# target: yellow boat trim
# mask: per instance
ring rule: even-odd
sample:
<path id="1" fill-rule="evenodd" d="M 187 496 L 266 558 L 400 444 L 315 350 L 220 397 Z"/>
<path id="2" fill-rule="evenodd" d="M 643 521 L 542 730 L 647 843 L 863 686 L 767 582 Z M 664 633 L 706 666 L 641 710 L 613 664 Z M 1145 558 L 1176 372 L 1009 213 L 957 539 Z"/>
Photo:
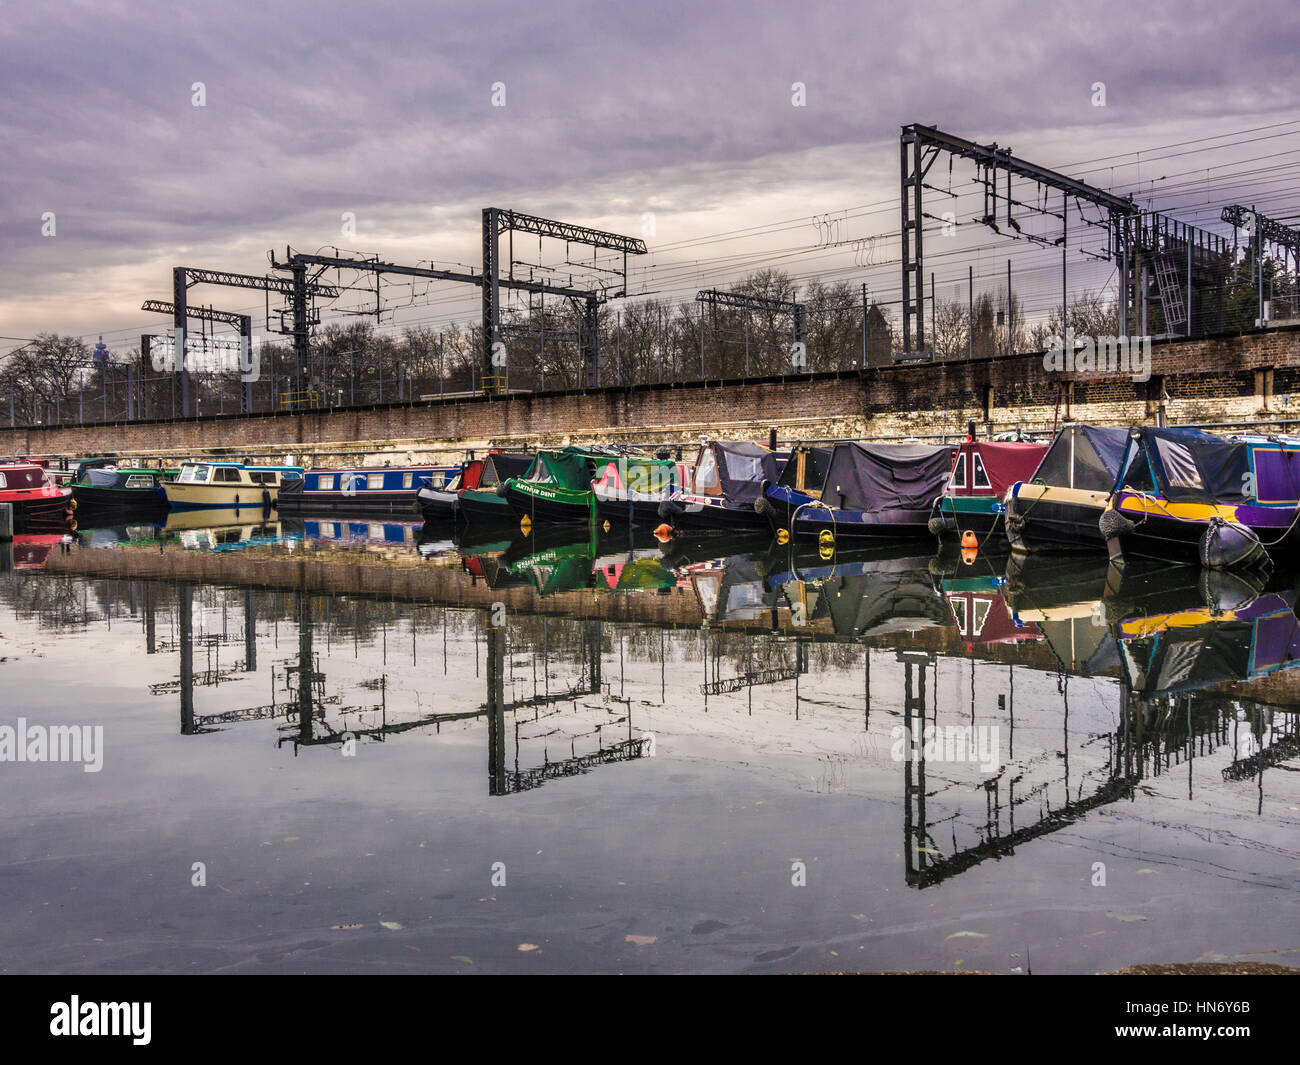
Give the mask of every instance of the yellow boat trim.
<path id="1" fill-rule="evenodd" d="M 1209 522 L 1214 516 L 1229 521 L 1236 521 L 1237 505 L 1212 504 L 1189 502 L 1171 502 L 1158 497 L 1127 496 L 1120 501 L 1118 509 L 1124 513 L 1166 516 L 1178 519 L 1200 522 Z"/>

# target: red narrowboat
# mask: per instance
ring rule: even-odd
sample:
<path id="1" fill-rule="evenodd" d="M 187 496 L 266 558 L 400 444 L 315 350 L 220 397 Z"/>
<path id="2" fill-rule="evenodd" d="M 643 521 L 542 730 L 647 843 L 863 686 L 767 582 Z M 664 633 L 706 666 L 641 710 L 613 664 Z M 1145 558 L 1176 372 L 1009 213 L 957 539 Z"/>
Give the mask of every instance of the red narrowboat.
<path id="1" fill-rule="evenodd" d="M 13 533 L 18 534 L 30 532 L 75 528 L 72 518 L 74 507 L 71 487 L 56 486 L 44 468 L 32 462 L 0 463 L 0 504 L 11 504 L 13 513 Z"/>

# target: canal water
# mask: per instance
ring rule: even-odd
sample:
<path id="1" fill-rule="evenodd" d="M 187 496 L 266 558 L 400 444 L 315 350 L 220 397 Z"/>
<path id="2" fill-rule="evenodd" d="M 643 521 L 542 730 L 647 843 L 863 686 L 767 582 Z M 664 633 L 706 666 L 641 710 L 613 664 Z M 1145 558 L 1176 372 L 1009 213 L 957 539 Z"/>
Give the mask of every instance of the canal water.
<path id="1" fill-rule="evenodd" d="M 837 554 L 730 540 L 673 544 L 599 531 L 525 538 L 508 529 L 464 537 L 410 523 L 265 521 L 84 528 L 71 537 L 26 537 L 0 549 L 0 972 L 815 972 L 911 970 L 1084 973 L 1154 962 L 1294 960 L 1300 919 L 1300 760 L 1297 580 L 1283 574 L 1261 581 L 1184 569 L 1113 572 L 1100 560 L 940 557 L 927 545 Z"/>

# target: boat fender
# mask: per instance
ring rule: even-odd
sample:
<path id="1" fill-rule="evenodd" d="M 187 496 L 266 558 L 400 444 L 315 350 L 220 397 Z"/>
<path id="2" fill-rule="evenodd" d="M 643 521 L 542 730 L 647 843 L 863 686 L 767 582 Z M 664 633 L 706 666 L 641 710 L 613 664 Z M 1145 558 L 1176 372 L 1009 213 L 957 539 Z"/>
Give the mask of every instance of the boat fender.
<path id="1" fill-rule="evenodd" d="M 1025 544 L 1023 536 L 1024 522 L 1023 516 L 1008 509 L 1004 517 L 1004 531 L 1009 544 L 1014 548 L 1025 549 Z"/>
<path id="2" fill-rule="evenodd" d="M 930 533 L 937 537 L 941 536 L 947 528 L 947 522 L 941 517 L 933 516 L 928 519 L 927 526 Z"/>
<path id="3" fill-rule="evenodd" d="M 672 538 L 674 530 L 671 526 L 665 523 L 658 526 L 653 532 L 654 537 L 662 544 Z"/>
<path id="4" fill-rule="evenodd" d="M 1098 519 L 1099 531 L 1107 546 L 1109 558 L 1112 563 L 1123 565 L 1124 559 L 1121 537 L 1133 531 L 1136 527 L 1135 523 L 1113 508 L 1107 506 Z"/>
<path id="5" fill-rule="evenodd" d="M 764 518 L 774 525 L 777 518 L 777 514 L 771 502 L 764 495 L 760 495 L 755 500 L 753 504 L 753 508 L 758 515 Z"/>
<path id="6" fill-rule="evenodd" d="M 666 499 L 660 503 L 657 512 L 662 521 L 671 525 L 678 515 L 683 512 L 684 506 L 679 499 Z"/>
<path id="7" fill-rule="evenodd" d="M 507 482 L 501 481 L 495 487 L 495 491 L 498 496 L 502 498 L 507 498 Z"/>
<path id="8" fill-rule="evenodd" d="M 263 489 L 262 494 L 262 501 L 264 509 L 269 509 L 271 506 L 271 496 L 268 489 Z"/>
<path id="9" fill-rule="evenodd" d="M 1199 552 L 1202 565 L 1212 568 L 1243 568 L 1266 565 L 1271 569 L 1271 561 L 1255 533 L 1245 526 L 1216 517 L 1211 520 L 1201 537 Z"/>

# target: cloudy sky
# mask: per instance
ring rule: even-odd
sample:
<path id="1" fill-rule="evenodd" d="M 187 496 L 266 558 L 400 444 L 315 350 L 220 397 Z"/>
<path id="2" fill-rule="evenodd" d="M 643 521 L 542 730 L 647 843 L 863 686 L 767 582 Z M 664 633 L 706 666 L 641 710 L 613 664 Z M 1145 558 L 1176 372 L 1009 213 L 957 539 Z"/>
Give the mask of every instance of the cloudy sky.
<path id="1" fill-rule="evenodd" d="M 345 3 L 57 1 L 6 8 L 0 74 L 0 335 L 29 338 L 38 331 L 99 335 L 118 347 L 164 322 L 138 310 L 143 298 L 170 298 L 170 266 L 185 264 L 263 273 L 268 249 L 342 247 L 401 261 L 477 264 L 479 209 L 490 204 L 637 235 L 645 231 L 653 253 L 640 266 L 631 290 L 681 298 L 765 264 L 885 290 L 898 284 L 888 245 L 898 227 L 898 127 L 925 122 L 1129 193 L 1219 230 L 1218 206 L 1239 197 L 1279 217 L 1297 214 L 1299 34 L 1294 0 L 1231 6 L 1207 2 L 820 3 Z M 409 289 L 407 320 L 437 325 L 474 316 L 477 293 L 464 285 Z M 190 297 L 230 309 L 261 308 L 256 293 L 206 288 Z M 983 230 L 977 262 L 991 275 L 1007 257 Z M 941 163 L 931 181 L 969 183 L 969 172 L 950 177 Z M 965 196 L 957 208 L 968 217 L 978 198 Z M 794 106 L 794 83 L 804 84 L 804 106 Z M 964 279 L 966 261 L 944 267 Z M 55 235 L 41 234 L 51 211 Z"/>

